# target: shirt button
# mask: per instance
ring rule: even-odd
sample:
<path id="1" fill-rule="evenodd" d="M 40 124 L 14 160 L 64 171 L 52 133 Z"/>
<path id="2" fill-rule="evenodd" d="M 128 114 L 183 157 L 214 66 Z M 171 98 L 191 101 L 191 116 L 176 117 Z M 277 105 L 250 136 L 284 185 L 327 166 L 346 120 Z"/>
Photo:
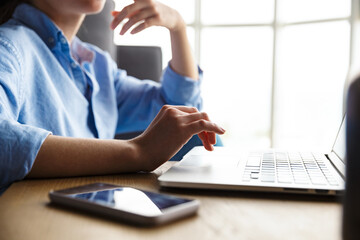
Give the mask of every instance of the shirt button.
<path id="1" fill-rule="evenodd" d="M 72 68 L 76 68 L 77 66 L 78 65 L 74 62 L 72 62 L 71 65 Z"/>
<path id="2" fill-rule="evenodd" d="M 62 44 L 65 44 L 67 42 L 65 38 L 61 38 L 60 40 Z"/>

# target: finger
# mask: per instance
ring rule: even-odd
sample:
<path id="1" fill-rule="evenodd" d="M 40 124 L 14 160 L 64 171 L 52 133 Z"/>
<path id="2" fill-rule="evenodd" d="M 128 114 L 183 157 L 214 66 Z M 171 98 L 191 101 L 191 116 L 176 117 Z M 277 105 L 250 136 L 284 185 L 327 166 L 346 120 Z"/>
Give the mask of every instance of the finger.
<path id="1" fill-rule="evenodd" d="M 206 132 L 207 138 L 210 144 L 216 144 L 216 134 L 211 132 L 207 133 Z M 206 120 L 210 121 L 210 119 L 207 113 L 203 112 L 202 114 L 201 112 L 202 117 Z"/>
<path id="2" fill-rule="evenodd" d="M 155 13 L 152 8 L 148 8 L 142 10 L 132 17 L 129 20 L 126 24 L 125 23 L 123 27 L 121 30 L 120 34 L 122 35 L 126 33 L 133 25 L 145 19 L 155 16 Z"/>
<path id="3" fill-rule="evenodd" d="M 155 124 L 161 120 L 164 116 L 168 114 L 175 115 L 183 114 L 184 111 L 193 112 L 197 111 L 197 109 L 196 108 L 181 106 L 167 105 L 163 105 L 162 107 L 154 119 L 151 124 Z M 171 111 L 173 112 L 170 112 Z"/>
<path id="4" fill-rule="evenodd" d="M 211 145 L 209 141 L 208 136 L 206 132 L 200 132 L 198 135 L 202 142 L 205 147 Z"/>
<path id="5" fill-rule="evenodd" d="M 173 105 L 171 106 L 181 111 L 188 113 L 194 113 L 199 112 L 197 108 L 196 107 L 192 107 L 177 105 Z"/>
<path id="6" fill-rule="evenodd" d="M 115 15 L 113 20 L 112 21 L 110 25 L 111 29 L 113 29 L 114 30 L 125 18 L 128 13 L 124 11 L 124 8 L 123 10 L 119 12 Z"/>
<path id="7" fill-rule="evenodd" d="M 206 150 L 211 151 L 214 149 L 212 145 L 212 143 L 211 145 L 208 139 L 207 132 L 202 132 L 197 135 L 200 137 L 200 138 L 202 142 L 202 143 Z"/>
<path id="8" fill-rule="evenodd" d="M 174 109 L 179 110 L 179 113 L 183 112 L 184 113 L 194 113 L 198 112 L 198 109 L 194 107 L 190 107 L 178 105 L 165 105 L 161 108 L 160 112 L 164 112 L 168 110 L 173 108 Z"/>
<path id="9" fill-rule="evenodd" d="M 205 142 L 210 145 L 212 145 L 216 144 L 216 137 L 215 133 L 211 132 L 202 132 L 198 134 L 199 138 L 204 142 Z"/>
<path id="10" fill-rule="evenodd" d="M 210 132 L 208 133 L 209 141 L 212 145 L 216 144 L 216 134 L 212 132 Z"/>
<path id="11" fill-rule="evenodd" d="M 192 134 L 197 134 L 203 131 L 212 132 L 219 134 L 221 134 L 221 135 L 225 133 L 225 130 L 216 124 L 212 122 L 202 119 L 191 123 L 188 125 L 188 129 L 191 133 Z"/>
<path id="12" fill-rule="evenodd" d="M 202 119 L 204 119 L 208 121 L 209 121 L 209 119 L 207 113 L 203 112 L 194 112 L 183 116 L 182 118 L 183 118 L 184 123 L 188 123 Z"/>
<path id="13" fill-rule="evenodd" d="M 214 145 L 215 143 L 216 145 L 216 134 L 212 132 L 207 132 L 208 137 L 210 144 Z"/>
<path id="14" fill-rule="evenodd" d="M 206 137 L 205 132 L 201 132 L 197 134 L 200 139 L 204 142 L 205 141 L 207 141 L 207 135 Z"/>
<path id="15" fill-rule="evenodd" d="M 141 10 L 145 6 L 146 6 L 144 1 L 140 1 L 136 2 L 123 8 L 120 12 L 117 12 L 117 13 L 110 25 L 112 29 L 115 29 L 125 18 L 130 17 L 137 11 Z M 114 10 L 113 14 L 115 12 Z"/>
<path id="16" fill-rule="evenodd" d="M 135 34 L 140 32 L 152 26 L 155 26 L 157 21 L 158 20 L 154 17 L 151 17 L 147 19 L 146 18 L 144 22 L 135 28 L 131 31 L 131 34 Z"/>

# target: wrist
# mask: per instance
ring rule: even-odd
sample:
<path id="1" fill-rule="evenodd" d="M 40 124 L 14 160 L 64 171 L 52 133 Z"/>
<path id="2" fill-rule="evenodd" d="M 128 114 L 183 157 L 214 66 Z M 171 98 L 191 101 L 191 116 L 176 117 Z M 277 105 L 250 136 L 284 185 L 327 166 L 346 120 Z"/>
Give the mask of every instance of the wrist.
<path id="1" fill-rule="evenodd" d="M 113 167 L 117 166 L 119 168 L 117 172 L 136 172 L 143 171 L 143 167 L 141 163 L 141 153 L 140 153 L 138 145 L 136 144 L 131 140 L 115 140 L 117 144 L 116 148 L 116 152 L 114 156 L 114 161 L 116 161 L 112 163 Z"/>
<path id="2" fill-rule="evenodd" d="M 130 146 L 130 150 L 132 157 L 133 155 L 132 160 L 137 169 L 137 171 L 142 171 L 149 172 L 153 170 L 150 165 L 151 161 L 148 160 L 152 157 L 148 157 L 151 153 L 151 151 L 147 150 L 146 147 L 146 143 L 142 141 L 142 137 L 137 137 L 135 138 L 128 141 L 128 142 Z"/>
<path id="3" fill-rule="evenodd" d="M 182 17 L 181 16 L 176 10 L 174 14 L 176 16 L 177 20 L 175 22 L 177 23 L 173 24 L 175 25 L 169 28 L 170 33 L 174 34 L 175 33 L 179 33 L 186 32 L 186 24 Z"/>

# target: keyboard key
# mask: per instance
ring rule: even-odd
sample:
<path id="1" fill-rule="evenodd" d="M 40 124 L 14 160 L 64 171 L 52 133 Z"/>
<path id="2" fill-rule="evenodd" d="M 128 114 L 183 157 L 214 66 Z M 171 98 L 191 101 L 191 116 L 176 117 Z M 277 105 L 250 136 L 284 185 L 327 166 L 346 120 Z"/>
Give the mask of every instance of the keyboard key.
<path id="1" fill-rule="evenodd" d="M 244 181 L 259 180 L 263 182 L 271 182 L 303 184 L 326 185 L 328 184 L 333 185 L 339 185 L 338 181 L 333 177 L 332 172 L 328 169 L 325 161 L 327 161 L 325 155 L 316 153 L 304 152 L 305 153 L 292 152 L 288 153 L 284 152 L 254 152 L 249 155 L 244 172 L 243 179 Z"/>
<path id="2" fill-rule="evenodd" d="M 327 182 L 325 181 L 312 181 L 311 180 L 312 184 L 317 185 L 327 185 Z"/>
<path id="3" fill-rule="evenodd" d="M 261 161 L 261 157 L 249 157 L 247 161 L 246 167 L 247 166 L 256 166 L 260 167 Z"/>
<path id="4" fill-rule="evenodd" d="M 309 181 L 305 180 L 295 180 L 293 181 L 297 184 L 309 184 Z"/>
<path id="5" fill-rule="evenodd" d="M 279 177 L 278 180 L 279 183 L 292 183 L 293 181 L 293 179 L 288 177 Z"/>
<path id="6" fill-rule="evenodd" d="M 330 185 L 337 186 L 340 184 L 335 180 L 332 181 L 328 181 Z"/>
<path id="7" fill-rule="evenodd" d="M 263 182 L 275 182 L 275 178 L 271 177 L 273 178 L 269 177 L 262 177 L 261 180 Z"/>
<path id="8" fill-rule="evenodd" d="M 259 173 L 251 173 L 250 178 L 253 179 L 258 179 L 260 175 Z"/>

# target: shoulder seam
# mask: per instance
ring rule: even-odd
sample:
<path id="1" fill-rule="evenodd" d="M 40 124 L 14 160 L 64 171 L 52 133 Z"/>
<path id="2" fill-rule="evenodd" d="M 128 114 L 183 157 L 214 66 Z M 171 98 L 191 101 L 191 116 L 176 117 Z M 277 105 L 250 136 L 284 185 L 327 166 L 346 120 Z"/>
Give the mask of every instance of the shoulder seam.
<path id="1" fill-rule="evenodd" d="M 0 33 L 1 38 L 0 39 L 0 44 L 8 50 L 14 55 L 19 66 L 21 79 L 23 79 L 23 71 L 22 67 L 23 61 L 21 56 L 16 48 L 11 42 L 11 41 L 4 36 Z M 23 96 L 22 97 L 23 93 L 22 84 L 21 85 L 18 78 L 17 80 L 17 84 L 19 100 L 19 104 L 23 103 L 22 102 Z"/>

